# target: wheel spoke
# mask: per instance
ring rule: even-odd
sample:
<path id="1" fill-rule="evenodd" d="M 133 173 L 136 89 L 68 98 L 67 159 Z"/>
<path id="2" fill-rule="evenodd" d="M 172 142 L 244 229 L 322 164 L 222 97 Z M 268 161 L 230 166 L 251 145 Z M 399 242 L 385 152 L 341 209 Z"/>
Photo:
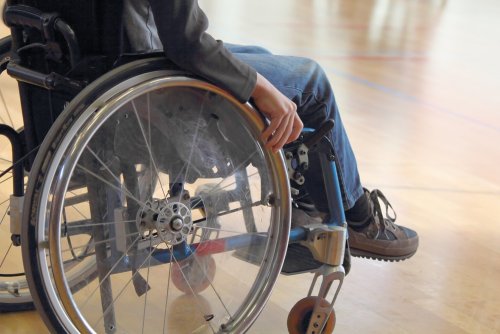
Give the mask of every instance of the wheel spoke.
<path id="1" fill-rule="evenodd" d="M 10 125 L 13 129 L 15 126 L 11 116 L 11 113 L 7 104 L 4 97 L 2 90 L 0 88 L 0 98 L 2 102 L 4 108 L 8 117 L 10 124 Z M 3 124 L 6 124 L 5 120 L 0 116 L 0 119 Z"/>
<path id="2" fill-rule="evenodd" d="M 115 241 L 117 239 L 114 237 L 112 238 L 110 238 L 96 242 L 94 241 L 91 242 L 90 247 L 92 247 L 98 245 L 107 243 L 111 241 Z M 89 244 L 85 244 L 87 245 L 72 247 L 65 249 L 61 249 L 61 253 L 64 253 L 71 252 L 71 250 L 75 250 L 84 248 L 88 247 Z M 134 233 L 126 234 L 125 237 L 132 237 L 139 234 L 140 233 L 136 232 L 132 232 Z M 139 235 L 138 238 L 142 237 Z"/>
<path id="3" fill-rule="evenodd" d="M 183 77 L 178 84 L 171 78 L 163 78 L 164 63 L 152 61 L 155 70 L 146 76 L 135 74 L 122 83 L 111 81 L 103 87 L 104 93 L 98 91 L 102 84 L 98 82 L 91 100 L 82 95 L 84 110 L 71 103 L 63 117 L 60 135 L 44 147 L 34 168 L 35 178 L 29 183 L 33 187 L 38 182 L 39 186 L 27 198 L 32 202 L 24 204 L 36 221 L 27 238 L 34 248 L 30 255 L 31 267 L 38 267 L 40 274 L 33 280 L 44 288 L 37 291 L 52 307 L 41 311 L 54 322 L 53 327 L 88 326 L 88 331 L 117 328 L 138 333 L 203 331 L 217 333 L 221 324 L 227 325 L 229 331 L 240 332 L 247 329 L 260 312 L 272 288 L 284 255 L 285 225 L 277 223 L 288 215 L 288 206 L 280 201 L 270 206 L 265 200 L 270 192 L 280 199 L 288 195 L 281 158 L 255 142 L 262 124 L 249 105 L 239 104 L 230 96 L 201 81 Z M 194 321 L 179 321 L 179 312 L 186 312 Z M 190 198 L 181 198 L 188 191 L 197 193 Z M 59 214 L 59 220 L 47 219 Z M 183 292 L 192 297 L 182 297 Z"/>
<path id="4" fill-rule="evenodd" d="M 174 260 L 174 262 L 177 266 L 185 282 L 195 299 L 198 306 L 198 309 L 204 319 L 205 314 L 204 314 L 202 305 L 200 301 L 198 299 L 197 295 L 189 282 L 189 280 L 182 270 L 182 267 L 177 260 L 173 252 L 171 252 L 171 255 Z M 208 323 L 213 333 L 215 333 L 213 326 L 209 321 Z M 228 313 L 228 315 L 230 315 L 225 305 L 221 302 L 222 304 Z M 207 277 L 206 272 L 202 273 Z M 199 262 L 197 262 L 198 264 L 199 266 Z M 211 281 L 210 284 L 211 286 Z"/>
<path id="5" fill-rule="evenodd" d="M 38 146 L 34 148 L 33 149 L 7 168 L 0 172 L 0 177 L 2 177 L 8 173 L 12 173 L 10 172 L 19 164 L 23 163 L 25 159 L 38 150 L 40 146 Z M 5 182 L 6 181 L 2 181 L 1 183 Z"/>
<path id="6" fill-rule="evenodd" d="M 81 169 L 85 172 L 91 175 L 97 179 L 101 181 L 107 185 L 120 192 L 124 191 L 124 189 L 121 188 L 117 186 L 86 168 L 83 166 L 77 163 L 77 167 Z M 125 195 L 126 193 L 126 196 L 134 201 L 141 206 L 146 206 L 146 203 L 138 199 L 132 194 L 125 190 Z"/>
<path id="7" fill-rule="evenodd" d="M 10 206 L 9 204 L 6 208 L 5 212 L 4 212 L 0 221 L 0 225 L 3 224 L 4 220 L 7 215 L 8 212 L 10 208 Z M 0 205 L 2 205 L 8 202 L 10 200 L 8 199 L 0 203 Z"/>
<path id="8" fill-rule="evenodd" d="M 1 181 L 0 180 L 0 184 L 1 184 L 7 181 L 12 179 L 13 177 L 11 174 L 10 176 Z"/>
<path id="9" fill-rule="evenodd" d="M 246 235 L 254 237 L 254 236 L 259 237 L 265 237 L 265 238 L 269 237 L 261 232 L 253 232 L 239 231 L 227 230 L 229 229 L 214 228 L 200 225 L 195 227 L 205 230 L 213 231 L 218 232 L 224 232 L 233 234 L 238 235 Z"/>
<path id="10" fill-rule="evenodd" d="M 166 328 L 167 308 L 168 304 L 170 289 L 170 284 L 172 268 L 172 261 L 169 262 L 169 267 L 167 283 L 166 292 L 165 304 L 164 311 L 163 326 L 162 333 L 166 333 Z M 172 248 L 170 247 L 168 247 L 172 259 Z"/>
<path id="11" fill-rule="evenodd" d="M 152 250 L 151 250 L 146 258 L 132 275 L 132 276 L 126 283 L 123 288 L 119 291 L 117 295 L 113 300 L 111 304 L 105 309 L 103 313 L 99 318 L 93 325 L 97 325 L 107 314 L 112 308 L 114 304 L 120 297 L 128 286 L 138 274 L 140 269 L 142 269 L 146 262 L 151 259 L 153 252 L 157 249 L 158 245 L 157 245 L 155 246 L 154 246 Z M 110 274 L 111 276 L 112 271 L 110 271 L 102 281 L 105 281 Z M 102 283 L 102 282 L 99 286 L 99 288 Z"/>
<path id="12" fill-rule="evenodd" d="M 81 224 L 77 225 L 69 224 L 70 225 L 64 228 L 67 230 L 81 228 L 86 227 L 84 228 L 99 226 L 104 226 L 115 225 L 119 223 L 128 223 L 135 222 L 135 220 L 122 220 L 124 221 L 119 221 L 105 222 L 99 223 Z"/>
<path id="13" fill-rule="evenodd" d="M 140 237 L 139 235 L 131 244 L 128 248 L 127 251 L 122 254 L 122 255 L 115 263 L 101 280 L 101 281 L 97 287 L 89 294 L 87 298 L 82 304 L 81 308 L 84 309 L 90 299 L 97 291 L 102 286 L 103 282 L 109 278 L 109 277 L 117 267 L 127 255 L 127 254 L 135 245 L 138 241 L 139 241 Z M 152 253 L 148 256 L 148 258 L 150 257 Z M 94 243 L 94 245 L 96 244 L 98 243 Z"/>
<path id="14" fill-rule="evenodd" d="M 175 178 L 173 184 L 177 183 L 178 181 L 182 182 L 182 188 L 179 194 L 179 202 L 184 190 L 184 181 L 187 177 L 191 163 L 193 153 L 197 143 L 199 130 L 201 125 L 201 116 L 208 96 L 207 93 L 200 104 L 199 113 L 198 112 L 197 122 L 193 138 L 189 155 L 187 161 L 184 162 L 183 168 L 181 168 L 178 174 Z M 183 170 L 185 170 L 183 177 L 181 180 L 178 179 L 182 174 Z"/>
<path id="15" fill-rule="evenodd" d="M 235 181 L 223 186 L 224 187 L 219 187 L 223 182 L 231 177 L 234 173 L 224 178 L 216 184 L 215 184 L 211 190 L 206 193 L 202 194 L 205 196 L 210 195 L 217 191 L 223 190 L 232 186 L 236 184 L 236 181 Z M 198 205 L 198 204 L 202 202 L 202 198 L 200 196 L 200 199 L 196 202 L 191 204 L 192 207 L 194 207 Z M 258 171 L 248 176 L 248 179 L 252 178 L 253 176 L 260 175 Z M 242 163 L 235 169 L 236 173 L 242 167 L 244 163 Z M 247 162 L 251 159 L 251 155 L 246 161 Z"/>
<path id="16" fill-rule="evenodd" d="M 9 244 L 9 246 L 5 254 L 2 259 L 2 260 L 0 264 L 0 267 L 1 269 L 13 245 L 12 242 Z"/>
<path id="17" fill-rule="evenodd" d="M 154 168 L 154 171 L 157 176 L 163 195 L 165 199 L 167 198 L 167 194 L 164 189 L 159 176 L 159 170 L 155 160 L 152 152 L 150 143 L 147 138 L 141 121 L 134 100 L 131 101 L 133 107 L 136 118 L 144 140 L 148 151 L 151 164 Z M 150 121 L 150 117 L 148 120 L 148 125 Z M 148 111 L 149 113 L 149 109 L 148 107 Z"/>
<path id="18" fill-rule="evenodd" d="M 70 207 L 74 209 L 82 218 L 87 219 L 88 219 L 88 216 L 84 214 L 77 208 L 75 204 L 72 204 Z M 75 196 L 77 195 L 71 192 L 72 195 Z"/>
<path id="19" fill-rule="evenodd" d="M 141 333 L 144 333 L 144 328 L 146 315 L 146 311 L 148 296 L 149 289 L 146 288 L 145 298 L 144 303 L 143 318 L 142 325 L 142 329 Z M 147 272 L 146 283 L 146 287 L 150 286 L 149 285 L 149 279 L 151 263 L 151 257 L 150 255 L 148 262 Z M 152 238 L 150 238 L 150 244 L 149 246 L 151 249 L 152 245 Z"/>
<path id="20" fill-rule="evenodd" d="M 104 163 L 92 149 L 88 146 L 86 148 L 95 158 L 101 165 L 106 171 L 108 171 L 112 178 L 118 183 L 122 184 L 122 186 L 121 190 L 125 192 L 127 195 L 131 195 L 132 194 L 121 181 L 109 168 L 107 164 Z"/>
<path id="21" fill-rule="evenodd" d="M 148 115 L 147 120 L 148 118 L 148 142 L 151 146 L 152 141 L 151 134 L 151 104 L 150 93 L 147 93 L 147 111 Z M 153 177 L 150 177 L 150 184 L 151 190 L 153 190 L 154 182 Z M 157 175 L 160 186 L 164 195 L 165 195 L 161 181 L 158 175 Z M 151 173 L 153 173 L 153 171 L 150 167 Z M 150 161 L 150 164 L 152 164 L 152 161 Z"/>

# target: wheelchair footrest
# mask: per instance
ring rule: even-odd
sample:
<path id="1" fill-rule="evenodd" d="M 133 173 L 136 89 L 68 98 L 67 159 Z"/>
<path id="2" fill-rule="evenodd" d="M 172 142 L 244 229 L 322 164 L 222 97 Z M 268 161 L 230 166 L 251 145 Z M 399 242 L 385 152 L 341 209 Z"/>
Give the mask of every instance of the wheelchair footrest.
<path id="1" fill-rule="evenodd" d="M 261 246 L 257 245 L 249 245 L 251 246 L 241 248 L 236 250 L 233 254 L 234 257 L 252 264 L 259 265 L 261 264 L 263 257 L 265 248 Z"/>
<path id="2" fill-rule="evenodd" d="M 296 243 L 297 244 L 290 244 L 287 251 L 286 256 L 283 267 L 281 273 L 287 275 L 291 275 L 309 272 L 313 272 L 314 271 L 323 265 L 321 262 L 315 260 L 310 250 L 306 247 Z"/>

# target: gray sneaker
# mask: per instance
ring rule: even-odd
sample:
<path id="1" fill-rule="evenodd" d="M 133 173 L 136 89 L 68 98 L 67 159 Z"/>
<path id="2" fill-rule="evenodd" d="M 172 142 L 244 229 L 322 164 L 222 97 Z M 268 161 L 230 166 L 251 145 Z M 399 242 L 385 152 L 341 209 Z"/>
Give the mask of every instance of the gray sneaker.
<path id="1" fill-rule="evenodd" d="M 371 208 L 372 215 L 369 224 L 360 228 L 356 228 L 354 223 L 348 223 L 349 227 L 348 230 L 349 236 L 348 241 L 352 256 L 357 257 L 361 257 L 387 261 L 395 261 L 406 260 L 415 254 L 418 248 L 419 238 L 416 232 L 411 229 L 401 226 L 395 224 L 396 215 L 391 205 L 381 191 L 376 189 L 370 192 L 366 189 L 364 195 L 368 198 Z M 381 208 L 380 201 L 385 205 L 385 217 Z"/>

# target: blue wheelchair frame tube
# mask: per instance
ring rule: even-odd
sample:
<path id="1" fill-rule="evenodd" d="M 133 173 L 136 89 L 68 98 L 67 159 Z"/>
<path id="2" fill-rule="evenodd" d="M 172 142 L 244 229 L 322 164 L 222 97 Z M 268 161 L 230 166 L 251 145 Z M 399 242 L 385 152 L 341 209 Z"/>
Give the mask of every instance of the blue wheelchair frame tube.
<path id="1" fill-rule="evenodd" d="M 346 221 L 345 216 L 343 203 L 337 169 L 334 158 L 332 160 L 327 154 L 319 153 L 321 168 L 323 179 L 324 188 L 326 192 L 326 196 L 328 203 L 328 214 L 324 222 L 328 226 L 343 226 Z M 290 234 L 290 242 L 296 242 L 305 240 L 307 236 L 307 231 L 301 227 L 291 229 Z M 306 127 L 302 132 L 313 132 L 314 130 Z"/>
<path id="2" fill-rule="evenodd" d="M 328 204 L 328 214 L 322 223 L 328 226 L 339 226 L 343 227 L 346 221 L 339 179 L 334 157 L 324 152 L 318 152 L 320 161 L 324 187 Z M 258 243 L 258 239 L 253 238 L 256 236 L 244 235 L 240 235 L 208 241 L 209 246 L 200 252 L 200 255 L 205 255 L 214 254 L 246 247 L 252 244 Z M 184 242 L 173 247 L 173 250 L 159 250 L 152 252 L 151 256 L 157 261 L 161 263 L 168 263 L 173 261 L 180 261 L 187 258 L 198 251 L 198 244 L 191 245 Z M 290 230 L 290 235 L 289 242 L 297 242 L 306 240 L 308 232 L 304 227 L 297 227 Z M 129 266 L 129 259 L 126 259 L 120 268 L 114 268 L 118 272 L 126 270 Z M 315 131 L 311 129 L 304 129 L 303 132 L 309 133 Z M 144 259 L 145 254 L 140 254 L 138 257 Z M 136 261 L 141 261 L 141 259 L 136 259 Z M 266 240 L 263 237 L 262 241 Z"/>
<path id="3" fill-rule="evenodd" d="M 338 177 L 337 168 L 334 160 L 322 154 L 320 158 L 323 174 L 323 179 L 325 187 L 328 204 L 329 212 L 328 220 L 325 223 L 329 226 L 343 226 L 346 221 L 342 197 L 340 187 L 340 183 Z"/>

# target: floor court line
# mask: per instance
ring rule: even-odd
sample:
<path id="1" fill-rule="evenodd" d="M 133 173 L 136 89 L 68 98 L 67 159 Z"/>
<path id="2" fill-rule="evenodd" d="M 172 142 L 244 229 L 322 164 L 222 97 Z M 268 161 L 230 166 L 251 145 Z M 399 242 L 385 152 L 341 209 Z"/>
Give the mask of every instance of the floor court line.
<path id="1" fill-rule="evenodd" d="M 457 188 L 456 189 L 450 188 L 426 187 L 420 186 L 400 185 L 396 185 L 384 184 L 377 183 L 376 185 L 372 184 L 365 184 L 369 188 L 393 189 L 402 190 L 419 191 L 439 193 L 467 194 L 472 195 L 498 196 L 500 196 L 500 190 L 493 190 L 489 191 L 481 190 L 461 189 Z"/>
<path id="2" fill-rule="evenodd" d="M 445 108 L 425 101 L 411 95 L 402 92 L 384 85 L 380 84 L 374 82 L 352 74 L 344 72 L 332 67 L 325 67 L 326 71 L 335 75 L 352 81 L 400 99 L 412 103 L 422 106 L 430 110 L 456 118 L 483 128 L 486 128 L 500 133 L 500 127 L 493 125 L 487 123 L 454 111 Z"/>

